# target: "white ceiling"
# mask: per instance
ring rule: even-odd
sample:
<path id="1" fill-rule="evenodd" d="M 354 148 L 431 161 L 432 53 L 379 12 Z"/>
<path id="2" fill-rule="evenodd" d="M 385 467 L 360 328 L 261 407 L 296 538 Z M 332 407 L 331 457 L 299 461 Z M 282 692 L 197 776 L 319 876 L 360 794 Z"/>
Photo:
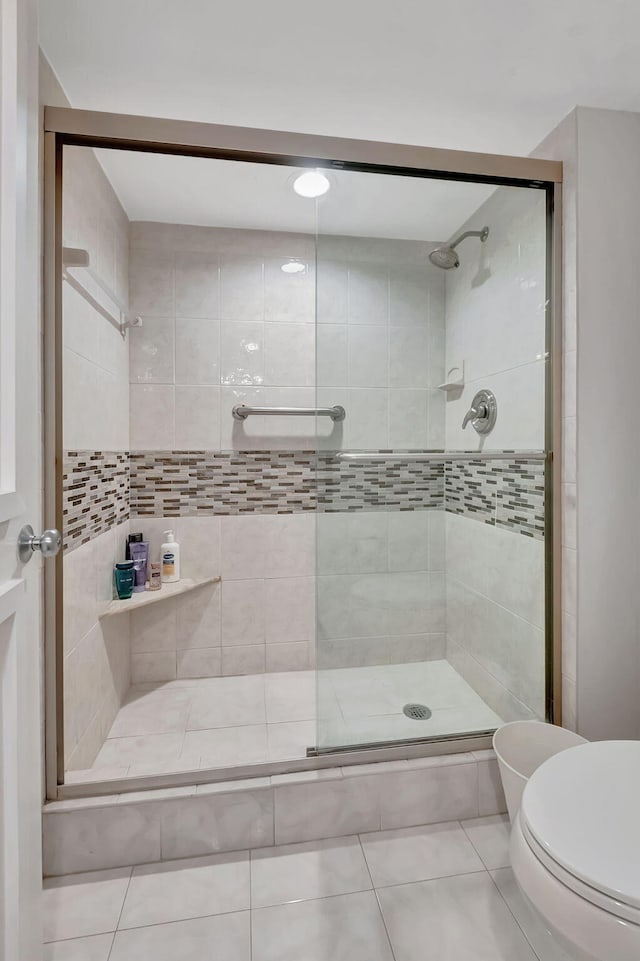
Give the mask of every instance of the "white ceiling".
<path id="1" fill-rule="evenodd" d="M 316 203 L 295 193 L 291 184 L 301 169 L 288 167 L 108 150 L 99 150 L 98 156 L 131 220 L 291 231 L 313 233 L 330 234 L 427 240 L 448 239 L 496 188 L 475 184 L 447 182 L 342 171 L 328 172 L 331 190 Z"/>
<path id="2" fill-rule="evenodd" d="M 236 0 L 232 3 L 190 0 L 41 0 L 41 44 L 74 107 L 502 153 L 527 154 L 576 103 L 640 111 L 640 2 L 636 0 L 404 0 L 327 0 L 314 4 L 290 0 Z M 129 210 L 152 210 L 159 198 L 180 208 L 179 200 L 166 197 L 164 176 L 170 176 L 176 191 L 175 175 L 160 170 L 165 157 L 151 171 L 125 170 L 123 159 L 107 165 L 115 186 Z M 203 173 L 200 183 L 180 186 L 185 211 L 201 204 L 212 175 Z M 372 217 L 384 220 L 378 189 L 351 206 L 366 205 Z M 412 230 L 424 217 L 424 209 L 416 209 L 403 227 L 386 219 L 388 230 Z M 446 236 L 451 230 L 439 230 L 436 213 L 424 236 Z M 448 208 L 447 196 L 440 194 L 440 210 Z M 216 206 L 227 198 L 211 196 Z"/>

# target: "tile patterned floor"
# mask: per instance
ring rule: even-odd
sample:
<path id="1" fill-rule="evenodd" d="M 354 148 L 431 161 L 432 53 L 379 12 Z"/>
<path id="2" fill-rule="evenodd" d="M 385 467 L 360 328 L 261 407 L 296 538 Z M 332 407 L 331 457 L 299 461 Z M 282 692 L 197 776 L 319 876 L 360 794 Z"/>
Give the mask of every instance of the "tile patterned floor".
<path id="1" fill-rule="evenodd" d="M 91 770 L 69 773 L 69 782 L 231 766 L 305 757 L 307 747 L 317 744 L 316 705 L 318 684 L 321 720 L 319 736 L 322 747 L 480 730 L 498 726 L 502 721 L 447 662 L 439 661 L 320 671 L 317 679 L 314 671 L 176 681 L 132 687 Z M 413 721 L 402 714 L 402 707 L 411 700 L 427 704 L 433 713 L 428 721 Z"/>
<path id="2" fill-rule="evenodd" d="M 54 879 L 45 882 L 45 961 L 296 961 L 537 961 L 570 961 L 535 919 L 518 893 L 508 861 L 508 821 L 500 816 L 346 837 Z"/>

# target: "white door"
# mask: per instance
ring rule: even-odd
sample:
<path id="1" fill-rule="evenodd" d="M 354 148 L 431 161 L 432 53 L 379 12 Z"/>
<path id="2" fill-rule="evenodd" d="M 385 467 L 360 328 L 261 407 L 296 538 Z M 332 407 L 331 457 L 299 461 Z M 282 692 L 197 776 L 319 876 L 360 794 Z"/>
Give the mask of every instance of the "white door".
<path id="1" fill-rule="evenodd" d="M 42 518 L 40 418 L 41 382 L 39 240 L 37 37 L 33 0 L 0 0 L 0 960 L 5 961 L 37 961 L 42 957 L 40 910 L 41 872 L 41 626 L 42 560 L 38 554 L 25 566 L 17 558 L 17 538 L 22 525 L 31 524 L 39 534 Z"/>

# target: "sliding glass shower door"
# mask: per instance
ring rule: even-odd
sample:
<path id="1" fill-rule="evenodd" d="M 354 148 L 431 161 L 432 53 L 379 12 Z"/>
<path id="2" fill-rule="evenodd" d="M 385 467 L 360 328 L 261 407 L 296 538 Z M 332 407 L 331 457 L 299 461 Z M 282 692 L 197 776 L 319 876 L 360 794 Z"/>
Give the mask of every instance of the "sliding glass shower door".
<path id="1" fill-rule="evenodd" d="M 352 171 L 330 172 L 330 190 L 317 201 L 316 395 L 318 407 L 343 406 L 345 419 L 317 418 L 317 511 L 316 515 L 318 751 L 490 731 L 507 719 L 545 717 L 548 637 L 545 583 L 549 573 L 545 552 L 545 466 L 551 441 L 548 425 L 550 338 L 547 249 L 549 195 L 543 183 L 522 187 Z"/>

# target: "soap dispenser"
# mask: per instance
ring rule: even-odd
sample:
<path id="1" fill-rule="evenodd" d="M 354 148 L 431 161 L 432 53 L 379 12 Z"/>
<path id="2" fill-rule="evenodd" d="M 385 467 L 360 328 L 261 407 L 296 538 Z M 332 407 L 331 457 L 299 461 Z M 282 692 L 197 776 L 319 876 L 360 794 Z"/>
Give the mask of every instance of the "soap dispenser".
<path id="1" fill-rule="evenodd" d="M 161 548 L 162 582 L 167 583 L 172 583 L 180 580 L 180 546 L 175 540 L 174 534 L 172 530 L 164 531 L 166 541 Z"/>

